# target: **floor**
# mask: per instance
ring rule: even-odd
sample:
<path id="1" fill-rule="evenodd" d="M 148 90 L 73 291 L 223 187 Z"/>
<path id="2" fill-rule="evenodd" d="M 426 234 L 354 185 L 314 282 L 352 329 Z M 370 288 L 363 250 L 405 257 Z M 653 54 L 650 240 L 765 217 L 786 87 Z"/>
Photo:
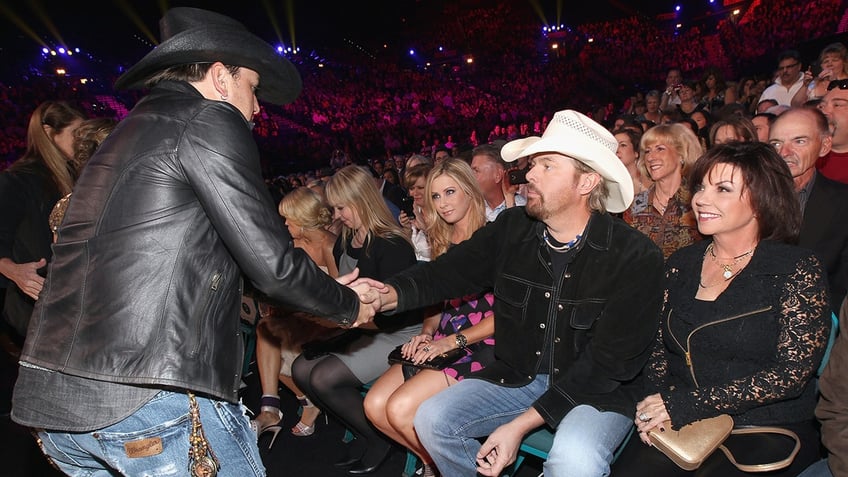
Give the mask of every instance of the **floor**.
<path id="1" fill-rule="evenodd" d="M 272 449 L 268 449 L 271 436 L 263 436 L 259 443 L 268 476 L 280 476 L 339 477 L 348 475 L 331 465 L 345 453 L 344 428 L 331 418 L 326 421 L 321 415 L 316 433 L 309 437 L 299 438 L 285 432 L 280 433 Z M 9 353 L 9 347 L 4 345 L 0 365 L 0 443 L 0 459 L 5 465 L 0 466 L 0 477 L 50 477 L 63 475 L 48 465 L 28 431 L 9 420 L 8 398 L 16 375 L 16 358 Z M 372 475 L 376 477 L 402 477 L 406 456 L 405 449 L 398 448 L 380 468 Z M 284 415 L 284 429 L 292 427 L 298 420 L 296 399 L 290 393 L 282 392 L 281 396 Z M 255 372 L 245 378 L 247 386 L 244 391 L 244 403 L 255 410 L 260 394 Z M 536 477 L 541 471 L 541 464 L 537 459 L 529 458 L 516 477 Z"/>

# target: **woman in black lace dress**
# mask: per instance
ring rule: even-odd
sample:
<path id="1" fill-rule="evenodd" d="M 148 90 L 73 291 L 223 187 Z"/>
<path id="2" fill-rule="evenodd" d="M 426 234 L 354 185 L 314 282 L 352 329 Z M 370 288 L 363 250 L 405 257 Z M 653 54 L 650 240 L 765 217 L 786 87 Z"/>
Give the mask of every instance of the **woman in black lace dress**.
<path id="1" fill-rule="evenodd" d="M 678 251 L 667 260 L 665 300 L 656 344 L 647 368 L 646 398 L 637 404 L 634 420 L 640 439 L 631 439 L 613 470 L 613 475 L 654 476 L 696 475 L 700 477 L 743 475 L 720 451 L 713 454 L 697 471 L 684 471 L 650 445 L 649 433 L 666 432 L 668 419 L 673 429 L 721 414 L 731 414 L 737 426 L 777 426 L 794 431 L 801 439 L 801 449 L 791 466 L 768 475 L 794 476 L 818 458 L 818 437 L 813 414 L 816 403 L 815 374 L 828 340 L 830 316 L 826 282 L 821 265 L 811 252 L 794 246 L 802 218 L 790 173 L 783 160 L 767 144 L 738 142 L 714 147 L 695 163 L 690 179 L 693 189 L 692 204 L 701 234 L 713 237 Z M 731 436 L 727 443 L 740 463 L 770 463 L 788 456 L 793 443 L 786 437 L 760 434 L 752 437 Z"/>

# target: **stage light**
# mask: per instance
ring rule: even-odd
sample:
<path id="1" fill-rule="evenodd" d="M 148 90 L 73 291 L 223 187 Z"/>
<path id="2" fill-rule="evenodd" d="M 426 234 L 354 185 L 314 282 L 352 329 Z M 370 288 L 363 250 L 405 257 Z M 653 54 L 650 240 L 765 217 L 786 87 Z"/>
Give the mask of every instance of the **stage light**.
<path id="1" fill-rule="evenodd" d="M 675 7 L 675 11 L 678 12 L 681 10 L 681 6 L 680 5 L 676 5 Z"/>
<path id="2" fill-rule="evenodd" d="M 89 81 L 85 78 L 81 78 L 80 81 L 80 83 L 84 85 L 85 84 Z"/>
<path id="3" fill-rule="evenodd" d="M 410 49 L 409 51 L 409 55 L 411 56 L 415 56 L 415 51 L 414 49 Z"/>
<path id="4" fill-rule="evenodd" d="M 45 47 L 43 48 L 42 49 L 42 53 L 46 55 L 47 54 L 49 54 L 49 49 Z"/>
<path id="5" fill-rule="evenodd" d="M 52 56 L 56 56 L 57 54 L 55 50 L 51 50 L 50 53 Z"/>
<path id="6" fill-rule="evenodd" d="M 57 75 L 62 76 L 63 76 L 66 74 L 66 70 L 63 68 L 57 68 L 56 71 Z"/>
<path id="7" fill-rule="evenodd" d="M 438 49 L 438 51 L 443 52 L 444 50 L 445 49 L 441 46 L 439 46 Z"/>
<path id="8" fill-rule="evenodd" d="M 594 38 L 589 38 L 588 41 L 589 43 L 593 43 L 594 42 Z"/>
<path id="9" fill-rule="evenodd" d="M 740 10 L 738 9 L 734 9 L 736 10 L 733 10 L 732 14 L 734 15 L 738 15 L 740 14 Z"/>
<path id="10" fill-rule="evenodd" d="M 676 28 L 679 29 L 683 26 L 681 25 L 683 24 L 679 23 L 677 25 L 676 23 Z"/>
<path id="11" fill-rule="evenodd" d="M 553 43 L 551 46 L 551 48 L 555 50 L 558 49 L 558 43 Z"/>
<path id="12" fill-rule="evenodd" d="M 277 52 L 279 53 L 283 53 L 284 49 L 283 46 L 277 46 Z"/>
<path id="13" fill-rule="evenodd" d="M 65 54 L 66 52 L 65 48 L 61 47 L 58 50 L 59 53 L 61 54 Z"/>
<path id="14" fill-rule="evenodd" d="M 76 53 L 80 53 L 80 52 L 79 48 L 75 48 L 74 51 Z"/>

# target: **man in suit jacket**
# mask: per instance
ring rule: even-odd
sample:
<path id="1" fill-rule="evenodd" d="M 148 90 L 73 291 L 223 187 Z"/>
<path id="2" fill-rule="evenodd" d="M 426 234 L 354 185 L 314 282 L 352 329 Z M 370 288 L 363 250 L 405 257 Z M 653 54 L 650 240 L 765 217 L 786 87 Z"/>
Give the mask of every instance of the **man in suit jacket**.
<path id="1" fill-rule="evenodd" d="M 786 162 L 793 176 L 803 212 L 803 219 L 800 232 L 799 245 L 813 250 L 821 261 L 828 275 L 831 298 L 835 310 L 842 302 L 848 287 L 848 204 L 848 186 L 829 179 L 816 172 L 815 162 L 831 150 L 832 139 L 826 118 L 818 109 L 804 108 L 794 108 L 780 115 L 771 127 L 769 140 Z"/>

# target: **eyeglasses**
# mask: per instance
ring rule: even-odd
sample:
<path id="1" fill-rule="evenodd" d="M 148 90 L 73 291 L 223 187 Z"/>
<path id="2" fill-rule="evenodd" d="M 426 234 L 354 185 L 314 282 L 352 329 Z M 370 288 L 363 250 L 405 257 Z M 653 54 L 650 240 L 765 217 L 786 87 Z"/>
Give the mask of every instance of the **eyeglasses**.
<path id="1" fill-rule="evenodd" d="M 799 61 L 790 65 L 778 66 L 777 70 L 788 70 L 796 67 L 800 65 Z"/>
<path id="2" fill-rule="evenodd" d="M 848 79 L 844 79 L 840 80 L 834 80 L 829 82 L 827 89 L 827 91 L 830 91 L 836 88 L 839 88 L 840 90 L 844 90 L 848 89 Z"/>

